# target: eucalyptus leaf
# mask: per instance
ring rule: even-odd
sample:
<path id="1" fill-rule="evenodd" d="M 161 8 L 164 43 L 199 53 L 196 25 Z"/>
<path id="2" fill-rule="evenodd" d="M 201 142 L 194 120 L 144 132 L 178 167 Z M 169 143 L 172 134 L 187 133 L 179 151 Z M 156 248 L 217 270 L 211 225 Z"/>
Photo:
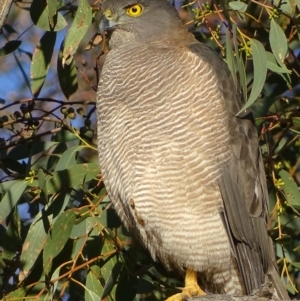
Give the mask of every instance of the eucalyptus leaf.
<path id="1" fill-rule="evenodd" d="M 88 163 L 84 164 L 77 164 L 67 169 L 59 171 L 53 172 L 51 176 L 47 176 L 46 180 L 47 190 L 47 194 L 52 194 L 62 189 L 66 189 L 74 187 L 80 186 L 96 177 L 99 172 L 99 168 L 98 164 L 92 163 Z"/>
<path id="2" fill-rule="evenodd" d="M 65 41 L 63 41 L 58 55 L 57 66 L 57 70 L 59 82 L 62 91 L 67 99 L 77 91 L 78 87 L 77 72 L 77 68 L 76 68 L 73 56 L 71 56 L 68 60 L 68 64 L 64 64 L 64 59 L 63 52 Z"/>
<path id="3" fill-rule="evenodd" d="M 95 275 L 94 275 L 93 271 L 90 271 L 87 276 L 86 278 L 86 282 L 85 286 L 87 287 L 89 291 L 91 291 L 97 295 L 99 300 L 101 296 L 103 291 L 103 288 L 97 276 Z M 85 294 L 85 300 L 88 300 L 90 297 L 90 295 L 86 289 Z"/>
<path id="4" fill-rule="evenodd" d="M 4 56 L 8 54 L 13 52 L 18 49 L 22 42 L 22 41 L 17 40 L 14 40 L 7 42 L 4 46 L 0 48 L 0 56 Z"/>
<path id="5" fill-rule="evenodd" d="M 77 160 L 76 156 L 79 151 L 87 147 L 88 146 L 82 145 L 77 145 L 66 150 L 61 156 L 56 166 L 55 171 L 58 171 L 63 170 L 72 166 L 76 165 L 77 161 Z"/>
<path id="6" fill-rule="evenodd" d="M 272 71 L 278 73 L 289 73 L 292 72 L 288 69 L 287 69 L 285 65 L 281 66 L 279 66 L 273 53 L 266 51 L 267 59 L 267 68 Z"/>
<path id="7" fill-rule="evenodd" d="M 26 180 L 21 180 L 13 183 L 13 184 L 5 193 L 0 203 L 0 223 L 3 223 L 19 201 L 28 184 Z"/>
<path id="8" fill-rule="evenodd" d="M 51 5 L 50 8 L 50 12 L 49 12 L 49 8 L 47 2 L 47 0 L 33 0 L 30 9 L 30 15 L 32 20 L 35 25 L 42 29 L 46 31 L 53 31 L 51 30 L 57 31 L 62 30 L 67 24 L 66 20 L 64 18 L 61 14 L 62 13 L 57 13 L 56 20 L 55 25 L 54 21 L 50 20 L 49 19 L 49 14 L 51 15 L 53 13 L 53 9 Z M 50 1 L 54 1 L 56 0 L 52 0 Z M 54 25 L 54 29 L 52 25 Z"/>
<path id="9" fill-rule="evenodd" d="M 232 76 L 234 82 L 237 87 L 237 85 L 236 70 L 234 54 L 231 45 L 230 34 L 228 28 L 226 31 L 226 58 L 227 64 Z"/>
<path id="10" fill-rule="evenodd" d="M 271 48 L 274 55 L 277 61 L 280 66 L 285 66 L 284 64 L 285 56 L 286 58 L 288 48 L 286 36 L 281 28 L 276 22 L 273 18 L 270 23 L 270 32 L 269 39 Z"/>
<path id="11" fill-rule="evenodd" d="M 99 301 L 103 299 L 100 299 L 100 296 L 91 290 L 85 290 L 85 300 L 88 301 Z"/>
<path id="12" fill-rule="evenodd" d="M 27 142 L 23 144 L 20 144 L 16 146 L 8 153 L 7 157 L 12 159 L 17 160 L 25 159 L 29 157 L 37 154 L 47 150 L 53 146 L 58 144 L 58 142 L 48 141 L 35 141 L 33 142 Z"/>
<path id="13" fill-rule="evenodd" d="M 229 5 L 233 10 L 242 11 L 240 12 L 245 12 L 247 9 L 247 4 L 241 1 L 231 1 L 230 3 L 229 1 Z"/>
<path id="14" fill-rule="evenodd" d="M 250 95 L 246 103 L 243 107 L 238 114 L 245 110 L 253 104 L 260 94 L 264 85 L 266 77 L 267 71 L 267 62 L 265 50 L 262 44 L 258 41 L 254 39 L 251 39 L 251 46 L 253 57 L 254 72 L 253 83 Z"/>
<path id="15" fill-rule="evenodd" d="M 295 182 L 293 178 L 289 173 L 284 170 L 280 170 L 279 175 L 282 180 L 284 184 L 282 187 L 283 190 L 287 201 L 288 203 L 291 207 L 300 208 L 300 195 L 299 188 Z"/>
<path id="16" fill-rule="evenodd" d="M 31 81 L 31 90 L 35 97 L 38 96 L 45 82 L 48 73 L 51 60 L 56 39 L 56 32 L 46 32 L 42 37 L 35 50 L 33 54 L 31 65 L 30 75 Z"/>
<path id="17" fill-rule="evenodd" d="M 111 258 L 109 262 L 111 265 L 114 261 L 115 262 L 113 266 L 111 269 L 111 267 L 107 267 L 107 264 L 103 267 L 102 272 L 103 270 L 103 275 L 106 279 L 105 287 L 104 288 L 101 298 L 101 300 L 108 296 L 117 282 L 118 279 L 121 271 L 121 269 L 123 266 L 123 264 L 115 259 L 115 257 Z M 112 261 L 111 263 L 110 262 L 111 261 Z"/>
<path id="18" fill-rule="evenodd" d="M 22 268 L 19 275 L 19 281 L 23 281 L 28 275 L 36 262 L 37 259 L 43 248 L 45 243 L 50 222 L 47 217 L 44 210 L 43 210 L 38 213 L 30 227 L 23 245 L 20 259 L 23 263 Z"/>
<path id="19" fill-rule="evenodd" d="M 72 62 L 72 58 L 78 47 L 80 42 L 86 33 L 88 28 L 91 23 L 92 19 L 92 11 L 90 6 L 87 0 L 80 0 L 78 8 L 74 19 L 65 39 L 63 53 L 63 61 L 62 65 L 69 64 Z"/>
<path id="20" fill-rule="evenodd" d="M 52 266 L 52 262 L 55 257 L 59 254 L 65 245 L 68 240 L 76 219 L 76 216 L 74 210 L 67 210 L 69 211 L 62 212 L 56 220 L 53 226 L 48 233 L 44 248 L 43 257 L 43 262 L 44 272 L 49 275 Z"/>
<path id="21" fill-rule="evenodd" d="M 294 0 L 298 8 L 299 10 L 300 8 L 300 0 Z"/>

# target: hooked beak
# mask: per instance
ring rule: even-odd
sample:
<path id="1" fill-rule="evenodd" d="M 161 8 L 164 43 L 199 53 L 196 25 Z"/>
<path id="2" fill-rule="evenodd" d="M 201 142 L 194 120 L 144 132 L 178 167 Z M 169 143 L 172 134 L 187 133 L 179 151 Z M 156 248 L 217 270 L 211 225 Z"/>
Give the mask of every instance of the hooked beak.
<path id="1" fill-rule="evenodd" d="M 118 24 L 115 17 L 110 9 L 106 9 L 104 12 L 102 17 L 101 17 L 99 26 L 100 34 L 102 35 L 106 32 L 112 31 Z"/>

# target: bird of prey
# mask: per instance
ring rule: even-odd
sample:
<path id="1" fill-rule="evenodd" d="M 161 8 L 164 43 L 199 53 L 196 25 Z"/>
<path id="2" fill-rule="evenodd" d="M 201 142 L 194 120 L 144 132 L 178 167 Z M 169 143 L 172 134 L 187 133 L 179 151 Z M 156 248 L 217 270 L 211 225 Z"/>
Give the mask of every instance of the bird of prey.
<path id="1" fill-rule="evenodd" d="M 106 0 L 102 5 L 103 14 L 100 21 L 100 32 L 108 32 L 110 49 L 102 69 L 97 94 L 97 119 L 99 160 L 107 192 L 125 226 L 130 229 L 150 253 L 154 260 L 160 261 L 167 269 L 185 273 L 185 287 L 182 292 L 170 297 L 171 301 L 183 300 L 185 296 L 201 295 L 205 292 L 233 294 L 249 294 L 266 281 L 273 282 L 279 298 L 289 298 L 277 273 L 273 248 L 267 233 L 268 201 L 263 162 L 260 154 L 256 129 L 251 118 L 236 116 L 243 104 L 226 65 L 218 55 L 206 45 L 198 42 L 182 23 L 175 9 L 166 0 Z"/>

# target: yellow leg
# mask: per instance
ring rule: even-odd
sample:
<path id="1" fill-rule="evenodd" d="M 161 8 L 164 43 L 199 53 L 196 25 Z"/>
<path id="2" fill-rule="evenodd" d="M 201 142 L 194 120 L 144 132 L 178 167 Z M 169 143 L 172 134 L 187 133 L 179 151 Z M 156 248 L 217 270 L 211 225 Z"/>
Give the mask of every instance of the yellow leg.
<path id="1" fill-rule="evenodd" d="M 182 293 L 177 294 L 170 297 L 165 301 L 183 301 L 186 297 L 191 298 L 195 296 L 197 296 L 206 295 L 206 294 L 199 286 L 197 282 L 197 274 L 194 270 L 187 269 L 185 279 L 185 287 L 183 288 Z"/>

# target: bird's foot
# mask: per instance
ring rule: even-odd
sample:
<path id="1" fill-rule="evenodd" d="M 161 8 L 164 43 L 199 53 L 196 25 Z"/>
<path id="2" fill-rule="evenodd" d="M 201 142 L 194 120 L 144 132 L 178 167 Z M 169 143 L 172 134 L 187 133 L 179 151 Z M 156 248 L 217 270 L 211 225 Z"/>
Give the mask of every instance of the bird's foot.
<path id="1" fill-rule="evenodd" d="M 185 282 L 185 286 L 182 291 L 182 293 L 177 294 L 170 297 L 165 301 L 183 301 L 187 298 L 191 298 L 195 296 L 197 296 L 206 295 L 206 294 L 199 286 L 197 282 L 197 273 L 192 270 L 188 269 L 187 269 L 186 273 Z"/>
<path id="2" fill-rule="evenodd" d="M 184 288 L 181 293 L 176 294 L 168 298 L 166 301 L 183 301 L 187 299 L 187 298 L 191 298 L 197 296 L 206 295 L 206 293 L 196 284 L 195 284 L 188 286 L 184 287 Z"/>

